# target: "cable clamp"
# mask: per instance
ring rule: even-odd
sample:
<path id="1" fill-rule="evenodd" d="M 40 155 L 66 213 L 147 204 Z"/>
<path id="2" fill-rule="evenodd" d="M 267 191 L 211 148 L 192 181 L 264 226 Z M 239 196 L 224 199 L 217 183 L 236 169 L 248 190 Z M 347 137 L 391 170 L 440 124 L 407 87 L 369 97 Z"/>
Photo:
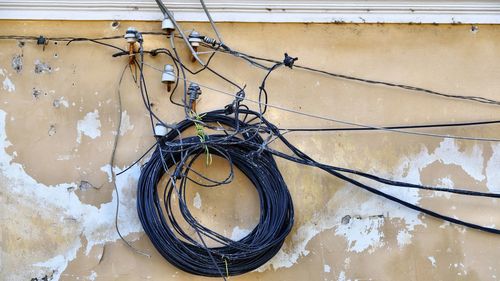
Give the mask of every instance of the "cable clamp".
<path id="1" fill-rule="evenodd" d="M 48 43 L 48 39 L 41 35 L 37 38 L 37 45 L 47 45 Z"/>
<path id="2" fill-rule="evenodd" d="M 284 55 L 284 57 L 283 64 L 288 67 L 291 68 L 293 67 L 294 63 L 294 62 L 298 60 L 298 57 L 293 57 L 289 56 L 286 52 Z"/>
<path id="3" fill-rule="evenodd" d="M 41 35 L 37 38 L 37 45 L 43 45 L 43 52 L 45 49 L 45 47 L 48 43 L 48 39 Z"/>

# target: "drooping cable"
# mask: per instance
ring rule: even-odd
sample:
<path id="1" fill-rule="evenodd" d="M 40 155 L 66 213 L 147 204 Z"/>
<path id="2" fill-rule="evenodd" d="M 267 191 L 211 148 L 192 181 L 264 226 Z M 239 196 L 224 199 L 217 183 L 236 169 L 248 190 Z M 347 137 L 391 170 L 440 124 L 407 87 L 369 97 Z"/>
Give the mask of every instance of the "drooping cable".
<path id="1" fill-rule="evenodd" d="M 478 96 L 469 96 L 452 94 L 448 94 L 420 87 L 413 86 L 370 79 L 367 79 L 333 72 L 295 64 L 294 67 L 300 69 L 333 77 L 343 79 L 359 82 L 375 85 L 381 85 L 389 87 L 398 88 L 410 91 L 418 92 L 448 98 L 472 101 L 480 103 L 495 105 L 500 105 L 500 101 L 495 100 Z M 219 49 L 215 51 L 232 55 L 239 58 L 242 58 L 248 61 L 253 61 L 252 65 L 258 64 L 254 60 L 264 61 L 272 63 L 280 63 L 280 61 L 246 54 L 245 53 L 233 50 Z M 216 50 L 209 44 L 204 44 L 204 46 Z"/>

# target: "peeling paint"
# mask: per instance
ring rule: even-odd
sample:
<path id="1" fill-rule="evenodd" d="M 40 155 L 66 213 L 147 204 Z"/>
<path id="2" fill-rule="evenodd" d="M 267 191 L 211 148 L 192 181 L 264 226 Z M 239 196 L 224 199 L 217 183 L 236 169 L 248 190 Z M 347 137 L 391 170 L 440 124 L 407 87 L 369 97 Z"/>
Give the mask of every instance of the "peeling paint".
<path id="1" fill-rule="evenodd" d="M 198 209 L 200 209 L 202 205 L 202 200 L 200 195 L 197 191 L 193 200 L 193 206 Z"/>
<path id="2" fill-rule="evenodd" d="M 13 56 L 11 63 L 12 68 L 18 73 L 20 73 L 22 71 L 23 67 L 23 56 L 21 55 L 17 55 Z"/>
<path id="3" fill-rule="evenodd" d="M 237 226 L 233 228 L 231 236 L 231 240 L 238 241 L 242 239 L 249 234 L 250 234 L 251 230 L 246 229 L 242 228 L 240 228 Z"/>
<path id="4" fill-rule="evenodd" d="M 99 115 L 98 110 L 95 110 L 92 112 L 87 113 L 83 119 L 78 121 L 77 124 L 77 142 L 81 144 L 82 134 L 94 139 L 101 136 L 101 130 L 100 132 L 101 123 L 99 119 Z"/>
<path id="5" fill-rule="evenodd" d="M 86 278 L 90 281 L 95 281 L 98 275 L 95 271 L 91 271 L 91 274 Z"/>
<path id="6" fill-rule="evenodd" d="M 4 77 L 4 79 L 2 83 L 3 89 L 9 92 L 11 92 L 15 91 L 16 88 L 14 84 L 10 79 L 7 74 L 7 71 L 4 69 L 0 69 L 0 75 Z"/>
<path id="7" fill-rule="evenodd" d="M 6 148 L 10 146 L 5 130 L 6 113 L 0 109 L 0 178 L 8 189 L 4 191 L 9 203 L 4 206 L 6 212 L 15 215 L 24 216 L 16 210 L 35 205 L 39 202 L 44 202 L 44 208 L 39 208 L 37 212 L 41 219 L 57 219 L 62 223 L 51 226 L 55 231 L 64 233 L 63 229 L 74 228 L 87 242 L 85 252 L 86 256 L 94 246 L 118 240 L 119 238 L 114 228 L 114 219 L 117 200 L 115 192 L 111 202 L 102 204 L 98 207 L 82 203 L 73 190 L 75 183 L 62 183 L 57 185 L 49 186 L 38 183 L 24 171 L 22 165 L 12 162 L 13 157 L 6 153 Z M 47 253 L 49 258 L 30 264 L 22 264 L 22 271 L 15 269 L 6 273 L 9 280 L 25 280 L 35 276 L 43 275 L 46 269 L 53 271 L 53 281 L 58 280 L 70 261 L 74 259 L 78 251 L 82 246 L 81 236 L 65 237 L 69 243 L 59 243 L 58 247 Z M 135 208 L 135 186 L 140 174 L 140 167 L 136 165 L 117 178 L 117 185 L 121 200 L 121 211 L 119 215 L 120 230 L 124 236 L 142 230 Z M 66 218 L 74 218 L 69 225 L 64 222 Z M 2 231 L 13 231 L 8 228 Z M 31 252 L 37 249 L 30 249 Z"/>
<path id="8" fill-rule="evenodd" d="M 36 60 L 34 64 L 35 64 L 34 71 L 37 74 L 46 73 L 50 73 L 52 70 L 51 66 L 47 63 L 43 62 L 39 60 Z"/>
<path id="9" fill-rule="evenodd" d="M 53 106 L 56 108 L 60 108 L 62 106 L 66 108 L 70 107 L 69 106 L 69 102 L 63 97 L 60 97 L 56 99 L 53 102 Z"/>
<path id="10" fill-rule="evenodd" d="M 346 281 L 346 275 L 344 271 L 342 271 L 339 273 L 338 280 L 339 281 Z"/>
<path id="11" fill-rule="evenodd" d="M 122 112 L 121 118 L 120 135 L 122 136 L 126 134 L 128 132 L 133 130 L 134 129 L 134 125 L 131 124 L 130 118 L 126 110 Z"/>
<path id="12" fill-rule="evenodd" d="M 9 91 L 7 92 L 12 92 L 16 90 L 15 86 L 9 78 L 10 77 L 5 77 L 4 81 L 3 82 L 3 89 Z"/>
<path id="13" fill-rule="evenodd" d="M 397 242 L 399 247 L 403 247 L 410 244 L 411 242 L 412 235 L 405 229 L 403 229 L 399 231 L 397 235 Z"/>
<path id="14" fill-rule="evenodd" d="M 436 267 L 436 261 L 434 257 L 433 256 L 429 256 L 428 259 L 431 263 L 432 266 L 435 267 Z"/>
<path id="15" fill-rule="evenodd" d="M 331 267 L 329 265 L 325 264 L 324 265 L 324 272 L 326 273 L 330 273 L 331 271 Z"/>
<path id="16" fill-rule="evenodd" d="M 384 223 L 384 218 L 376 217 L 371 218 L 367 218 L 357 219 L 351 220 L 349 224 L 341 224 L 335 229 L 335 234 L 344 236 L 348 242 L 348 250 L 354 252 L 359 253 L 364 251 L 372 247 L 376 248 L 383 245 L 383 239 L 384 235 L 382 231 L 382 227 Z"/>
<path id="17" fill-rule="evenodd" d="M 106 150 L 111 148 L 116 106 L 114 96 L 120 63 L 101 63 L 111 61 L 108 51 L 88 53 L 87 43 L 83 42 L 69 48 L 51 41 L 44 51 L 33 42 L 28 42 L 22 51 L 15 41 L 5 41 L 5 47 L 1 53 L 8 76 L 16 90 L 11 94 L 0 84 L 0 103 L 8 114 L 7 134 L 13 145 L 7 149 L 13 159 L 0 165 L 0 217 L 3 221 L 0 280 L 48 280 L 62 271 L 60 280 L 159 279 L 166 276 L 181 280 L 194 279 L 191 275 L 178 271 L 158 255 L 147 261 L 122 246 L 120 241 L 94 246 L 86 257 L 88 235 L 94 245 L 113 230 L 112 216 L 104 215 L 102 227 L 90 233 L 89 219 L 77 216 L 84 213 L 96 218 L 98 212 L 114 212 L 106 206 L 112 201 L 112 187 Z M 289 280 L 299 279 L 324 280 L 456 280 L 487 280 L 497 277 L 498 262 L 494 259 L 496 238 L 476 231 L 461 232 L 463 228 L 406 210 L 316 170 L 297 179 L 307 168 L 278 160 L 285 179 L 289 184 L 296 209 L 295 225 L 277 260 L 271 261 L 268 272 L 245 275 L 237 279 Z M 314 40 L 304 41 L 294 52 L 312 65 L 324 68 L 347 69 L 348 74 L 425 85 L 430 88 L 448 90 L 461 94 L 481 92 L 481 96 L 495 97 L 497 85 L 488 73 L 494 73 L 498 63 L 491 54 L 498 53 L 497 27 L 479 26 L 482 32 L 472 35 L 470 25 L 453 27 L 433 26 L 271 25 L 261 24 L 253 26 L 227 24 L 224 29 L 242 31 L 248 36 L 247 50 L 263 50 L 279 55 L 283 46 L 293 41 L 298 30 L 307 32 Z M 433 139 L 372 132 L 340 133 L 290 134 L 290 139 L 322 161 L 359 169 L 390 178 L 452 188 L 468 188 L 480 191 L 500 191 L 500 147 L 481 142 L 443 142 Z M 379 87 L 374 87 L 302 73 L 276 73 L 275 99 L 287 107 L 330 115 L 362 123 L 393 124 L 495 119 L 498 113 L 493 108 L 472 103 L 442 100 Z M 392 194 L 432 209 L 488 225 L 499 225 L 494 209 L 499 200 L 478 199 L 477 203 L 449 193 L 378 187 Z M 117 162 L 126 166 L 145 150 L 150 142 L 147 125 L 133 80 L 128 76 L 123 85 L 127 113 L 121 115 L 123 141 Z M 213 209 L 218 216 L 208 223 L 230 220 L 222 232 L 228 237 L 238 238 L 245 221 L 231 215 L 230 207 L 241 205 L 241 201 L 224 200 L 225 205 L 209 203 L 220 198 L 200 192 L 204 202 L 199 209 Z M 82 136 L 84 145 L 76 144 L 77 122 L 98 108 L 101 137 L 94 140 Z M 184 113 L 170 105 L 160 84 L 151 83 L 150 92 L 158 114 L 166 118 L 181 120 Z M 4 31 L 10 35 L 20 30 L 28 34 L 60 29 L 59 23 L 25 21 L 4 23 Z M 334 126 L 328 122 L 317 122 L 271 109 L 269 117 L 281 127 Z M 497 136 L 497 125 L 429 130 L 434 132 L 476 136 Z M 18 162 L 26 177 L 32 174 L 36 183 L 31 186 L 4 176 L 4 170 Z M 114 35 L 102 33 L 103 27 L 113 33 L 108 24 L 87 22 L 83 33 L 93 37 Z M 50 75 L 33 73 L 35 58 L 53 66 Z M 18 76 L 11 66 L 11 58 L 25 52 L 23 71 Z M 327 53 L 310 54 L 314 44 L 318 42 L 336 50 L 334 59 Z M 135 197 L 135 181 L 131 178 L 131 188 L 123 187 L 122 203 L 126 204 Z M 252 82 L 260 79 L 257 71 L 241 69 L 241 76 Z M 280 44 L 271 44 L 261 38 L 263 33 L 280 35 Z M 78 190 L 82 178 L 103 189 Z M 220 99 L 207 99 L 202 110 L 217 108 Z M 458 278 L 460 262 L 465 265 L 469 276 Z M 46 134 L 51 124 L 57 125 L 57 133 L 49 139 Z M 41 90 L 39 100 L 34 100 L 30 94 L 33 87 Z M 51 192 L 65 194 L 52 199 L 37 195 Z M 133 216 L 136 205 L 132 204 L 120 210 Z M 337 88 L 334 95 L 321 94 L 307 99 L 307 92 L 328 93 Z M 440 73 L 447 73 L 447 81 L 431 79 Z M 65 22 L 65 29 L 77 28 L 81 23 Z M 415 71 L 406 76 L 403 65 L 411 65 Z M 140 245 L 154 251 L 146 236 Z M 151 30 L 150 23 L 137 23 L 141 30 Z M 456 67 L 456 58 L 467 58 L 460 67 Z M 127 227 L 128 222 L 120 215 L 120 227 Z M 220 64 L 221 70 L 230 73 L 231 66 Z M 59 183 L 67 183 L 69 190 L 59 189 Z M 102 65 L 97 71 L 91 71 L 91 65 Z M 210 172 L 219 173 L 219 168 L 211 167 Z M 14 195 L 10 188 L 22 188 Z M 333 67 L 324 57 L 335 60 Z M 437 60 L 440 67 L 429 68 Z M 209 30 L 209 25 L 199 24 L 205 30 Z M 357 60 L 363 61 L 363 65 L 351 63 Z"/>
<path id="18" fill-rule="evenodd" d="M 500 144 L 493 144 L 491 145 L 493 152 L 491 158 L 488 160 L 486 170 L 486 176 L 487 180 L 486 185 L 489 191 L 499 193 L 500 191 L 500 175 L 499 171 L 500 165 Z"/>
<path id="19" fill-rule="evenodd" d="M 263 271 L 271 267 L 275 269 L 284 267 L 289 269 L 300 257 L 310 254 L 306 247 L 311 239 L 324 230 L 333 229 L 336 235 L 343 236 L 346 240 L 349 251 L 359 253 L 366 251 L 371 253 L 385 244 L 385 235 L 382 228 L 385 223 L 393 223 L 404 224 L 397 234 L 396 241 L 399 247 L 411 244 L 412 232 L 417 225 L 426 226 L 421 219 L 419 213 L 397 204 L 374 195 L 364 200 L 364 194 L 355 187 L 347 186 L 338 191 L 330 201 L 325 209 L 314 216 L 305 224 L 299 227 L 296 233 L 292 237 L 292 244 L 284 246 L 281 250 L 268 264 L 262 267 L 257 271 Z M 480 181 L 485 180 L 482 150 L 479 145 L 475 145 L 469 150 L 461 152 L 455 140 L 445 139 L 440 144 L 433 152 L 429 152 L 427 148 L 423 145 L 420 153 L 402 158 L 399 165 L 391 174 L 385 175 L 378 171 L 372 170 L 371 173 L 398 180 L 414 183 L 421 184 L 421 173 L 423 169 L 436 162 L 448 165 L 454 165 L 458 166 L 473 179 Z M 381 190 L 413 204 L 419 204 L 421 197 L 418 190 L 390 187 L 379 184 Z M 489 168 L 492 174 L 494 170 L 500 169 L 500 145 L 494 148 L 494 156 L 490 160 Z M 491 181 L 500 180 L 500 176 L 491 175 Z"/>

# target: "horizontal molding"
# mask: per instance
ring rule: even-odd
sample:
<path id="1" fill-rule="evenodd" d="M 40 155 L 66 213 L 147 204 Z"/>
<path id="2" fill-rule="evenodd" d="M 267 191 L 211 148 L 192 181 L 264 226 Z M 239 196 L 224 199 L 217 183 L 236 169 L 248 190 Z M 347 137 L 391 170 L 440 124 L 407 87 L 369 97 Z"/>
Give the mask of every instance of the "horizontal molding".
<path id="1" fill-rule="evenodd" d="M 500 1 L 452 1 L 448 0 L 422 1 L 392 1 L 384 0 L 346 1 L 324 0 L 274 0 L 269 1 L 261 0 L 206 0 L 207 5 L 215 21 L 224 22 L 335 22 L 372 23 L 380 22 L 391 23 L 480 23 L 500 24 Z M 70 20 L 160 20 L 162 16 L 154 0 L 146 1 L 125 0 L 113 1 L 55 0 L 50 1 L 36 0 L 1 0 L 0 5 L 0 19 Z M 184 21 L 207 21 L 206 17 L 202 10 L 198 0 L 187 0 L 183 1 L 165 1 L 168 7 L 172 9 L 177 20 Z"/>

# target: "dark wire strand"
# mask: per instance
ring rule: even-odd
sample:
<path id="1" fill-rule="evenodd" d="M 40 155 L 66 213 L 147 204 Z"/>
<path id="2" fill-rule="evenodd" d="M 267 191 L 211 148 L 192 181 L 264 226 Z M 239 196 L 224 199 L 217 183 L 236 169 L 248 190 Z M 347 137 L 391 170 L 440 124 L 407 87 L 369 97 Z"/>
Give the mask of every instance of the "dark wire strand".
<path id="1" fill-rule="evenodd" d="M 300 69 L 309 71 L 337 78 L 359 82 L 375 85 L 381 85 L 389 87 L 398 88 L 410 91 L 418 92 L 448 98 L 471 101 L 485 104 L 500 105 L 499 101 L 478 96 L 471 96 L 448 94 L 420 87 L 413 86 L 382 81 L 362 78 L 328 71 L 300 65 L 294 63 L 294 67 Z M 248 61 L 253 61 L 252 65 L 260 65 L 255 60 L 263 61 L 271 63 L 280 63 L 280 61 L 246 54 L 245 53 L 233 50 L 218 49 L 216 51 L 230 54 L 236 57 L 244 59 Z M 204 44 L 204 46 L 215 50 L 213 46 L 209 44 Z"/>
<path id="2" fill-rule="evenodd" d="M 145 252 L 137 249 L 128 241 L 124 238 L 120 231 L 118 222 L 120 201 L 119 192 L 116 182 L 117 175 L 114 170 L 115 163 L 116 151 L 118 146 L 120 135 L 122 116 L 122 109 L 121 86 L 124 75 L 128 67 L 128 65 L 124 67 L 120 77 L 117 89 L 117 97 L 118 111 L 117 118 L 117 131 L 114 139 L 110 161 L 110 167 L 109 167 L 117 202 L 115 212 L 115 229 L 119 237 L 124 243 L 124 244 L 135 252 L 150 258 L 151 256 Z"/>

